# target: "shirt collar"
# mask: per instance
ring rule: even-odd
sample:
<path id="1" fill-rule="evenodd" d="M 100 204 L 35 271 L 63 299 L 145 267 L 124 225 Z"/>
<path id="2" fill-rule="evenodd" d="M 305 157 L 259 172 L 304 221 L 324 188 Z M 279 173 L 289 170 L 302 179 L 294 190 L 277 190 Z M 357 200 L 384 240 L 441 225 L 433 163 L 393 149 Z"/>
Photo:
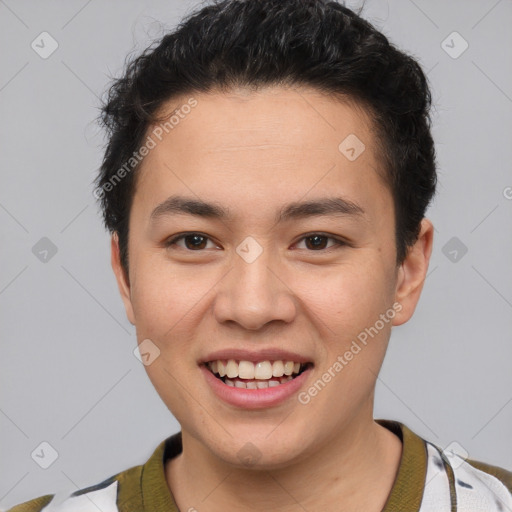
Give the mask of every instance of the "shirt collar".
<path id="1" fill-rule="evenodd" d="M 426 476 L 427 458 L 424 440 L 417 435 L 401 422 L 376 418 L 377 423 L 386 428 L 399 437 L 402 442 L 402 454 L 396 478 L 382 512 L 395 512 L 403 510 L 410 512 L 419 512 L 423 494 L 424 484 Z M 165 473 L 165 462 L 178 455 L 182 452 L 182 442 L 181 431 L 161 442 L 147 462 L 142 466 L 141 481 L 141 488 L 144 511 L 166 510 L 173 512 L 179 512 L 177 506 L 167 485 Z"/>

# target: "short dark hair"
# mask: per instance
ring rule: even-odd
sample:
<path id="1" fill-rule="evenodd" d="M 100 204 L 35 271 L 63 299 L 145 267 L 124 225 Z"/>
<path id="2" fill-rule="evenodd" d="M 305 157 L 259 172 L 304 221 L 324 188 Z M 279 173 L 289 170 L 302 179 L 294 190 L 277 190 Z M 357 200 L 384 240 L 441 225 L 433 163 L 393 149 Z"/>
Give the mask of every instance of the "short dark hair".
<path id="1" fill-rule="evenodd" d="M 118 234 L 122 264 L 128 276 L 128 230 L 130 210 L 135 190 L 137 164 L 127 173 L 126 164 L 141 145 L 148 129 L 163 105 L 168 100 L 197 92 L 225 91 L 242 86 L 252 90 L 271 85 L 306 86 L 359 103 L 369 115 L 383 159 L 383 174 L 392 194 L 395 210 L 397 265 L 403 261 L 409 247 L 417 240 L 421 221 L 434 194 L 437 180 L 434 145 L 430 130 L 431 96 L 426 76 L 415 59 L 399 50 L 379 31 L 353 11 L 335 1 L 321 0 L 221 0 L 202 8 L 183 19 L 176 29 L 151 45 L 137 57 L 127 61 L 124 75 L 112 83 L 101 108 L 100 122 L 107 132 L 108 140 L 102 164 L 96 180 L 95 196 L 99 199 L 106 228 Z M 125 171 L 121 180 L 119 172 L 124 165 Z"/>

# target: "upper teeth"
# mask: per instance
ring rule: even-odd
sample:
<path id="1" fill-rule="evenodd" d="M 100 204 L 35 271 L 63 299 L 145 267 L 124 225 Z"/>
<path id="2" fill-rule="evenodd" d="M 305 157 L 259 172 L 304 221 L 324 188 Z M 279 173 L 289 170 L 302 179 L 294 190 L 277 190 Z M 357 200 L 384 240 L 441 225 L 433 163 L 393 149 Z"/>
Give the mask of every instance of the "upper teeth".
<path id="1" fill-rule="evenodd" d="M 267 360 L 255 363 L 243 360 L 239 361 L 231 359 L 227 360 L 217 360 L 206 363 L 212 372 L 217 374 L 221 377 L 227 376 L 230 379 L 238 377 L 242 379 L 253 379 L 264 380 L 273 377 L 280 377 L 284 375 L 288 376 L 300 372 L 301 363 L 297 362 L 277 360 L 272 362 Z"/>

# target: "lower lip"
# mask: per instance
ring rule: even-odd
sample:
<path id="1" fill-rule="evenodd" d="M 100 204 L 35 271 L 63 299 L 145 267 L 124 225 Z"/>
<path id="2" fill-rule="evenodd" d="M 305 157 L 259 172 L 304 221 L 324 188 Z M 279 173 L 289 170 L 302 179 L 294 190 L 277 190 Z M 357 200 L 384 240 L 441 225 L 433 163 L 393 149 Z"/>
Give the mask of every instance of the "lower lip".
<path id="1" fill-rule="evenodd" d="M 305 382 L 312 368 L 308 368 L 299 375 L 291 380 L 277 386 L 260 389 L 248 389 L 232 387 L 226 384 L 220 379 L 215 376 L 205 365 L 201 365 L 200 368 L 204 375 L 207 382 L 218 397 L 225 402 L 234 406 L 247 409 L 256 409 L 269 407 L 277 405 L 283 402 L 296 393 Z"/>

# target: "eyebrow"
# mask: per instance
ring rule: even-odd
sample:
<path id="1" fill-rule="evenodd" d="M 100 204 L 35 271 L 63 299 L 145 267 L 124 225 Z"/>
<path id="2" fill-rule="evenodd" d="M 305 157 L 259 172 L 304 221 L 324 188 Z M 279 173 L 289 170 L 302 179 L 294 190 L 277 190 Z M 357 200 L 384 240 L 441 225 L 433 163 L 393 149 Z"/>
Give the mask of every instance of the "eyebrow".
<path id="1" fill-rule="evenodd" d="M 275 219 L 275 223 L 281 223 L 287 221 L 316 216 L 365 216 L 365 211 L 358 204 L 340 197 L 327 197 L 304 202 L 294 202 L 284 205 L 278 212 Z M 157 206 L 150 215 L 150 218 L 153 222 L 162 217 L 174 215 L 191 215 L 199 217 L 222 220 L 232 220 L 232 215 L 228 209 L 214 203 L 208 203 L 203 201 L 182 196 L 171 196 Z"/>

